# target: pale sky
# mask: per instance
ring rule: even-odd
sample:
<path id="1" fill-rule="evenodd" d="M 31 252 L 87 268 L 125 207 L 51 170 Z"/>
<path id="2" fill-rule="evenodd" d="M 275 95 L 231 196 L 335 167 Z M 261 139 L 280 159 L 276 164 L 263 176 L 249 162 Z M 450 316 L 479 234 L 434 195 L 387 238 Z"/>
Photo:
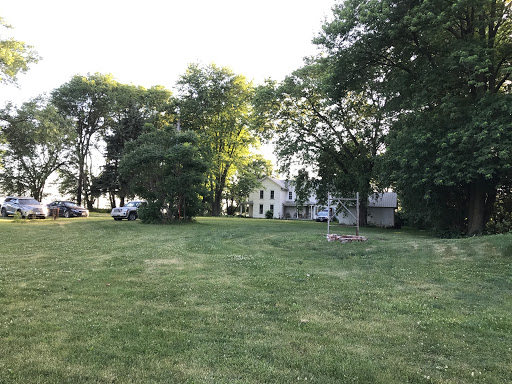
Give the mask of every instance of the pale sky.
<path id="1" fill-rule="evenodd" d="M 206 1 L 202 0 L 175 1 L 153 0 L 138 1 L 126 0 L 44 0 L 0 0 L 0 16 L 15 28 L 7 33 L 17 39 L 33 45 L 42 58 L 38 64 L 34 64 L 26 74 L 19 76 L 19 87 L 0 85 L 0 107 L 8 101 L 20 103 L 45 92 L 49 92 L 70 80 L 74 74 L 101 73 L 112 73 L 118 82 L 149 87 L 160 84 L 171 90 L 179 76 L 184 73 L 189 63 L 215 64 L 230 67 L 235 73 L 243 75 L 257 84 L 269 77 L 279 81 L 303 64 L 303 57 L 317 52 L 311 40 L 320 30 L 325 18 L 330 16 L 335 0 L 261 0 L 257 1 L 229 0 Z"/>

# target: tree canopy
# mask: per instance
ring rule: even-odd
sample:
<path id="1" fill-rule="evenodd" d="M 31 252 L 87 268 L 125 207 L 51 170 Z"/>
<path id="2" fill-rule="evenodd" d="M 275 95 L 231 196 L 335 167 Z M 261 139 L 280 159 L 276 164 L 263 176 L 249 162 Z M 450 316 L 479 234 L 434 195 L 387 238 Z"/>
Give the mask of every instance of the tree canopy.
<path id="1" fill-rule="evenodd" d="M 120 198 L 120 206 L 124 205 L 125 197 L 134 195 L 129 188 L 129 182 L 121 177 L 119 170 L 119 163 L 123 155 L 126 144 L 138 138 L 145 130 L 146 124 L 154 128 L 161 128 L 173 122 L 173 114 L 169 111 L 171 107 L 171 92 L 160 85 L 148 89 L 131 85 L 118 84 L 112 91 L 111 108 L 107 128 L 103 133 L 103 138 L 106 146 L 104 155 L 105 161 L 101 174 L 93 179 L 93 188 L 104 194 L 108 195 L 112 207 L 116 207 L 116 196 Z"/>
<path id="2" fill-rule="evenodd" d="M 95 74 L 94 75 L 82 76 L 76 75 L 69 82 L 64 84 L 52 92 L 52 102 L 63 116 L 73 121 L 75 133 L 74 157 L 75 161 L 71 163 L 64 174 L 67 178 L 65 185 L 70 188 L 67 192 L 73 194 L 78 204 L 84 202 L 92 209 L 91 185 L 92 179 L 92 168 L 91 150 L 99 133 L 107 128 L 112 110 L 112 98 L 113 90 L 118 84 L 111 75 Z"/>
<path id="3" fill-rule="evenodd" d="M 11 104 L 0 112 L 0 117 L 4 123 L 0 130 L 0 141 L 5 142 L 3 154 L 0 163 L 0 188 L 4 193 L 22 195 L 28 192 L 37 200 L 41 200 L 43 196 L 43 191 L 49 177 L 56 171 L 63 168 L 67 162 L 70 154 L 69 150 L 74 138 L 74 132 L 70 122 L 61 116 L 55 108 L 42 98 L 38 98 L 24 104 L 19 108 L 14 108 Z"/>
<path id="4" fill-rule="evenodd" d="M 141 219 L 148 222 L 167 222 L 185 220 L 190 220 L 201 211 L 202 203 L 200 196 L 204 185 L 204 178 L 207 167 L 206 163 L 202 158 L 198 145 L 198 136 L 193 132 L 177 132 L 173 126 L 166 129 L 162 129 L 142 134 L 137 139 L 126 144 L 126 149 L 120 165 L 121 174 L 128 182 L 132 191 L 139 196 L 147 201 L 147 205 L 142 208 Z"/>
<path id="5" fill-rule="evenodd" d="M 331 68 L 324 62 L 311 59 L 305 66 L 295 71 L 279 84 L 270 81 L 257 88 L 255 103 L 256 114 L 261 121 L 267 125 L 264 131 L 273 132 L 276 152 L 281 162 L 281 171 L 288 174 L 293 167 L 302 169 L 296 181 L 304 184 L 296 187 L 309 197 L 313 191 L 321 198 L 327 198 L 328 193 L 351 196 L 358 192 L 367 196 L 373 191 L 374 167 L 378 153 L 383 150 L 384 126 L 379 94 L 369 89 L 348 93 L 342 98 L 336 98 L 330 92 L 329 76 Z M 365 205 L 361 211 L 361 223 L 366 222 Z"/>
<path id="6" fill-rule="evenodd" d="M 30 64 L 38 62 L 40 58 L 32 46 L 28 45 L 24 42 L 16 40 L 14 38 L 5 36 L 6 31 L 13 28 L 0 17 L 0 39 L 0 83 L 16 83 L 18 74 L 27 72 L 29 68 Z"/>
<path id="7" fill-rule="evenodd" d="M 223 194 L 231 176 L 239 165 L 244 163 L 252 146 L 258 144 L 257 137 L 251 129 L 251 100 L 253 93 L 253 86 L 243 76 L 234 74 L 229 68 L 220 68 L 213 64 L 206 66 L 195 64 L 189 66 L 185 74 L 181 76 L 177 84 L 178 92 L 178 112 L 181 129 L 195 131 L 200 135 L 201 143 L 205 157 L 210 165 L 208 179 L 208 186 L 209 192 L 204 199 L 209 206 L 213 216 L 221 215 Z"/>
<path id="8" fill-rule="evenodd" d="M 505 0 L 412 1 L 398 1 L 348 0 L 334 7 L 333 19 L 325 24 L 322 33 L 314 40 L 324 51 L 324 60 L 332 69 L 330 76 L 331 94 L 340 97 L 367 89 L 369 82 L 378 85 L 377 91 L 387 98 L 385 106 L 392 120 L 383 170 L 390 170 L 388 180 L 399 192 L 404 207 L 411 217 L 424 220 L 430 225 L 446 228 L 452 228 L 472 234 L 480 233 L 489 217 L 499 185 L 510 173 L 512 144 L 510 86 L 512 50 L 510 2 Z M 453 216 L 454 210 L 460 214 Z"/>

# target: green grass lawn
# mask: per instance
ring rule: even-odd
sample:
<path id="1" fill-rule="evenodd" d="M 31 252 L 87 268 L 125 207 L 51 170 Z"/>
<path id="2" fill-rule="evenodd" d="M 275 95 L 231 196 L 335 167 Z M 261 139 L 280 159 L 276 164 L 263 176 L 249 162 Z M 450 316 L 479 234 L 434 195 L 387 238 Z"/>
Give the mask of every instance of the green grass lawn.
<path id="1" fill-rule="evenodd" d="M 144 225 L 138 222 L 116 222 L 107 215 L 98 215 L 85 219 L 36 220 L 21 222 L 0 218 L 0 383 L 459 383 L 512 383 L 512 235 L 452 240 L 435 239 L 423 233 L 405 230 L 362 229 L 361 234 L 369 237 L 367 243 L 330 243 L 325 240 L 326 224 L 310 222 L 219 218 L 200 218 L 193 224 L 168 226 Z M 335 227 L 335 233 L 353 233 L 351 229 Z"/>

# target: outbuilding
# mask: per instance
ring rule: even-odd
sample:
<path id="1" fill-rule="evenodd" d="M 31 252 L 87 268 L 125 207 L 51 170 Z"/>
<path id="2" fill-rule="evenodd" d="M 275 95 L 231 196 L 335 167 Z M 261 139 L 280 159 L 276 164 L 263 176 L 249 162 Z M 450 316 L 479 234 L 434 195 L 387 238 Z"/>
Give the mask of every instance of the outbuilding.
<path id="1" fill-rule="evenodd" d="M 373 225 L 381 227 L 395 227 L 395 212 L 397 208 L 397 194 L 394 192 L 385 192 L 383 193 L 377 193 L 370 196 L 367 203 L 367 223 Z M 354 217 L 343 210 L 338 215 L 339 223 L 347 225 L 356 225 Z M 356 211 L 355 207 L 347 207 L 354 216 Z"/>

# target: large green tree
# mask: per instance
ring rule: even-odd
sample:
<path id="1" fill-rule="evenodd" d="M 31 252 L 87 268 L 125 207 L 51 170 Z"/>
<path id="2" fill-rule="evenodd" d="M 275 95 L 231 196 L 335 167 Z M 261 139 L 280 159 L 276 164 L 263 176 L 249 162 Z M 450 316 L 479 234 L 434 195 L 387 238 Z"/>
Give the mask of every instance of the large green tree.
<path id="1" fill-rule="evenodd" d="M 205 66 L 195 64 L 189 66 L 185 74 L 181 76 L 177 84 L 178 92 L 178 110 L 181 129 L 192 130 L 200 134 L 203 151 L 210 165 L 207 179 L 209 192 L 205 197 L 213 216 L 221 215 L 223 195 L 230 177 L 236 170 L 238 165 L 243 164 L 250 153 L 251 146 L 258 144 L 256 134 L 250 129 L 251 107 L 251 99 L 253 95 L 253 86 L 243 76 L 234 74 L 229 68 L 220 68 L 213 64 Z"/>
<path id="2" fill-rule="evenodd" d="M 6 31 L 13 27 L 5 22 L 0 16 L 0 83 L 17 83 L 17 74 L 27 72 L 29 68 L 30 64 L 38 62 L 40 58 L 31 45 L 27 45 L 26 43 L 14 39 L 14 38 L 5 36 Z"/>
<path id="3" fill-rule="evenodd" d="M 394 117 L 388 141 L 386 168 L 391 170 L 389 179 L 400 194 L 404 208 L 415 218 L 424 220 L 429 225 L 466 231 L 470 235 L 480 233 L 489 217 L 496 195 L 496 191 L 510 170 L 512 162 L 512 105 L 510 94 L 512 47 L 511 3 L 507 0 L 467 0 L 445 1 L 348 0 L 334 7 L 333 19 L 324 25 L 323 31 L 315 41 L 324 51 L 325 60 L 331 67 L 331 93 L 339 97 L 367 88 L 369 82 L 378 83 L 380 92 L 387 97 L 386 107 Z"/>
<path id="4" fill-rule="evenodd" d="M 255 99 L 256 114 L 259 126 L 266 126 L 265 131 L 273 133 L 276 153 L 280 161 L 282 173 L 286 173 L 295 168 L 302 169 L 296 182 L 304 181 L 304 185 L 297 185 L 298 190 L 303 191 L 305 196 L 310 196 L 313 191 L 320 199 L 327 198 L 328 193 L 347 197 L 359 192 L 364 196 L 369 196 L 373 191 L 374 167 L 379 151 L 383 151 L 384 127 L 384 118 L 381 106 L 382 102 L 378 93 L 369 89 L 348 93 L 342 97 L 333 97 L 330 88 L 330 66 L 322 60 L 308 60 L 305 66 L 295 71 L 279 84 L 269 81 L 263 86 L 258 87 Z M 366 223 L 366 204 L 362 204 L 360 223 Z M 308 172 L 313 174 L 305 177 Z"/>
<path id="5" fill-rule="evenodd" d="M 64 84 L 52 92 L 52 102 L 63 116 L 73 121 L 75 133 L 74 156 L 75 160 L 63 174 L 65 178 L 64 182 L 76 199 L 78 204 L 85 202 L 89 208 L 92 208 L 91 184 L 92 180 L 93 160 L 91 150 L 99 138 L 100 133 L 106 129 L 110 121 L 113 104 L 112 100 L 114 89 L 119 85 L 110 74 L 106 75 L 97 73 L 93 75 L 84 76 L 76 75 L 69 82 Z"/>
<path id="6" fill-rule="evenodd" d="M 48 104 L 44 99 L 39 98 L 23 104 L 20 108 L 14 108 L 11 104 L 0 112 L 0 118 L 2 122 L 0 129 L 0 137 L 4 144 L 3 155 L 0 162 L 0 188 L 4 193 L 21 195 L 28 193 L 37 200 L 41 200 L 43 196 L 43 191 L 49 177 L 56 171 L 64 167 L 68 160 L 70 149 L 74 138 L 74 134 L 71 122 L 62 117 L 53 106 Z"/>
<path id="7" fill-rule="evenodd" d="M 198 136 L 193 132 L 177 132 L 173 126 L 165 129 L 155 130 L 141 135 L 137 139 L 126 144 L 124 155 L 120 164 L 121 175 L 129 181 L 130 187 L 134 193 L 147 201 L 147 205 L 142 208 L 141 220 L 148 222 L 156 221 L 167 222 L 186 220 L 190 220 L 202 210 L 202 201 L 200 197 L 204 183 L 204 176 L 207 170 L 207 166 L 198 147 Z"/>
<path id="8" fill-rule="evenodd" d="M 105 164 L 100 175 L 94 179 L 94 186 L 102 193 L 108 195 L 112 207 L 116 207 L 116 197 L 120 198 L 120 206 L 124 205 L 125 198 L 134 194 L 130 191 L 128 181 L 122 178 L 119 171 L 119 164 L 127 143 L 136 139 L 143 133 L 147 124 L 158 129 L 173 122 L 172 114 L 168 113 L 171 108 L 171 92 L 160 85 L 148 89 L 132 85 L 119 84 L 113 91 L 111 97 L 111 112 L 108 127 L 104 132 L 105 147 Z"/>

